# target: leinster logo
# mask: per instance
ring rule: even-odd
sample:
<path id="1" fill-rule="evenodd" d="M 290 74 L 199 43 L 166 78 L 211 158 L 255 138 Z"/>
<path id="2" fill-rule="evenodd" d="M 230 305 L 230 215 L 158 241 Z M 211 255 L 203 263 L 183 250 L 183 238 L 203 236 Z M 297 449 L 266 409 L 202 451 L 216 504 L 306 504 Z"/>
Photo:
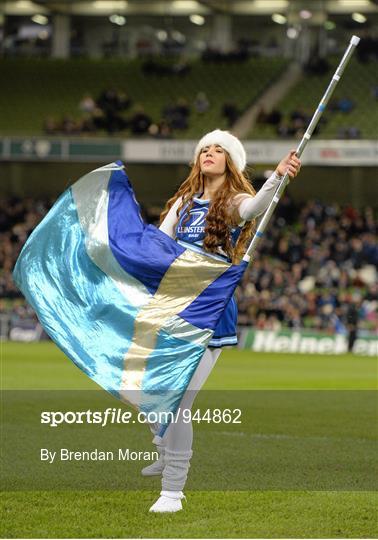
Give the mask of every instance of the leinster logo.
<path id="1" fill-rule="evenodd" d="M 190 212 L 190 221 L 183 226 L 180 224 L 177 230 L 178 234 L 188 235 L 188 237 L 193 238 L 198 237 L 204 234 L 205 228 L 205 219 L 207 212 L 207 208 L 205 209 L 195 209 Z"/>

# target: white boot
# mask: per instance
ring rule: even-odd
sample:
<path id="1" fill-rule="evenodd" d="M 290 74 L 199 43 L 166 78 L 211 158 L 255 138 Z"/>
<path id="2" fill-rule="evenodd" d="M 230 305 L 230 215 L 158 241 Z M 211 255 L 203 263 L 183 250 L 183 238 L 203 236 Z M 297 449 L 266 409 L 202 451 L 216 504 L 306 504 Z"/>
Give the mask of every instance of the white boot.
<path id="1" fill-rule="evenodd" d="M 156 476 L 161 475 L 165 466 L 164 456 L 165 454 L 165 447 L 163 443 L 163 439 L 156 434 L 152 442 L 156 445 L 156 448 L 159 453 L 159 458 L 153 463 L 143 468 L 141 471 L 142 476 Z"/>
<path id="2" fill-rule="evenodd" d="M 182 491 L 166 491 L 162 490 L 159 498 L 151 507 L 149 511 L 152 512 L 157 512 L 161 513 L 166 512 L 176 512 L 182 510 L 182 504 L 181 499 L 186 499 L 186 498 Z"/>

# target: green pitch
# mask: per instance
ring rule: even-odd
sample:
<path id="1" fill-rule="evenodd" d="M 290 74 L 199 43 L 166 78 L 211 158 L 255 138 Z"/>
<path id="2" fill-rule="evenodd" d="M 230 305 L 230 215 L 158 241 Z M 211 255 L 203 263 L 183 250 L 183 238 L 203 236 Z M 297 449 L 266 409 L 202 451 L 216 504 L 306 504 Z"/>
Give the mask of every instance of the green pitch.
<path id="1" fill-rule="evenodd" d="M 355 537 L 374 538 L 377 534 L 376 494 L 372 491 L 355 491 L 350 486 L 341 491 L 300 490 L 208 491 L 184 490 L 187 497 L 183 512 L 172 515 L 154 515 L 147 512 L 160 491 L 158 478 L 143 479 L 148 490 L 128 491 L 78 491 L 5 491 L 2 496 L 1 537 L 83 537 L 162 537 L 205 538 L 228 537 L 250 538 L 303 537 Z M 247 351 L 229 350 L 223 352 L 205 387 L 209 390 L 362 390 L 374 390 L 376 386 L 376 359 L 368 357 L 255 354 Z M 3 389 L 70 389 L 93 389 L 98 388 L 51 343 L 25 345 L 3 343 L 1 353 L 1 376 Z M 298 426 L 305 439 L 322 431 L 321 417 L 314 425 L 305 427 L 301 407 L 295 415 L 288 409 L 283 409 L 284 421 L 279 432 L 288 432 Z M 346 415 L 353 413 L 352 404 L 349 411 L 324 410 L 324 414 L 340 415 L 335 422 L 335 442 L 340 443 L 345 435 L 342 428 Z M 364 426 L 356 425 L 348 444 L 359 444 Z M 253 443 L 264 444 L 262 451 L 279 443 L 268 438 Z M 350 468 L 351 477 L 357 473 L 352 453 Z M 190 476 L 195 476 L 200 467 L 194 460 Z M 244 445 L 242 436 L 236 441 L 230 436 L 230 444 Z M 229 463 L 226 458 L 220 477 L 226 473 Z M 201 444 L 202 432 L 198 431 L 197 442 Z M 241 449 L 243 460 L 248 461 L 248 455 Z M 213 437 L 220 436 L 218 432 L 208 432 Z M 260 433 L 264 428 L 263 423 L 259 428 Z M 213 448 L 218 442 L 214 437 Z M 352 452 L 359 451 L 356 445 Z"/>

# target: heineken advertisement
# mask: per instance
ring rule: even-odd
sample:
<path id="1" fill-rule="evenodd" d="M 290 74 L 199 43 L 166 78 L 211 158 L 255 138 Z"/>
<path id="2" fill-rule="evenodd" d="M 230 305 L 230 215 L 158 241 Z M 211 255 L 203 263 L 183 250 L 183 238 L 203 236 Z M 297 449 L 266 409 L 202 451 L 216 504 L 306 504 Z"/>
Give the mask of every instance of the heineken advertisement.
<path id="1" fill-rule="evenodd" d="M 317 332 L 305 331 L 291 331 L 287 330 L 277 331 L 257 330 L 250 328 L 241 328 L 239 338 L 239 348 L 246 349 L 250 349 L 256 352 L 308 353 L 309 354 L 343 354 L 347 352 L 348 348 L 348 341 L 346 336 L 338 334 L 332 335 Z M 378 356 L 378 336 L 359 336 L 356 340 L 353 347 L 353 353 L 358 355 L 371 356 Z"/>

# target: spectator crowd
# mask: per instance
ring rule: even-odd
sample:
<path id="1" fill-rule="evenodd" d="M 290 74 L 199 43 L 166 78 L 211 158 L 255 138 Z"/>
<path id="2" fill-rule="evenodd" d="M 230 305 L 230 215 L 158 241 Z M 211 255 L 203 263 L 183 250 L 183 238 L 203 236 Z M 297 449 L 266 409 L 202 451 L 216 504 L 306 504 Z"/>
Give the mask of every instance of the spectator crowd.
<path id="1" fill-rule="evenodd" d="M 326 205 L 312 200 L 300 208 L 286 195 L 278 206 L 254 261 L 246 273 L 236 293 L 238 301 L 240 325 L 252 325 L 260 329 L 308 328 L 330 332 L 346 333 L 351 311 L 357 310 L 361 330 L 378 331 L 376 312 L 378 307 L 376 272 L 378 264 L 378 247 L 376 241 L 376 227 L 373 208 L 369 207 L 359 210 L 351 206 L 343 207 L 337 204 Z M 30 317 L 31 308 L 27 307 L 20 292 L 13 283 L 11 273 L 18 255 L 26 239 L 51 206 L 52 200 L 15 199 L 0 199 L 0 315 L 9 312 L 18 317 Z M 145 211 L 146 221 L 154 221 L 157 213 Z"/>
<path id="2" fill-rule="evenodd" d="M 313 110 L 300 108 L 291 111 L 285 115 L 279 108 L 274 108 L 268 112 L 261 108 L 258 113 L 256 121 L 258 125 L 268 125 L 273 126 L 277 135 L 282 138 L 302 138 L 311 120 L 313 114 Z M 355 106 L 354 100 L 348 96 L 344 96 L 339 99 L 331 100 L 327 108 L 327 114 L 331 115 L 335 113 L 340 113 L 346 117 L 346 124 L 338 127 L 337 138 L 342 139 L 357 139 L 361 138 L 361 130 L 352 123 L 350 125 L 347 121 L 349 113 L 354 110 Z M 321 117 L 319 122 L 314 130 L 313 135 L 319 135 L 324 127 L 327 123 L 329 116 L 326 115 Z"/>
<path id="3" fill-rule="evenodd" d="M 215 108 L 204 91 L 199 88 L 190 101 L 179 95 L 174 99 L 162 104 L 161 110 L 153 116 L 145 110 L 150 108 L 140 101 L 140 96 L 136 102 L 124 89 L 110 87 L 104 89 L 98 96 L 94 96 L 90 93 L 85 93 L 78 104 L 77 109 L 80 116 L 69 114 L 58 117 L 49 116 L 44 119 L 43 130 L 48 135 L 95 135 L 102 132 L 107 134 L 113 135 L 127 131 L 131 136 L 142 136 L 158 138 L 171 138 L 180 132 L 184 132 L 211 108 Z M 167 76 L 180 77 L 188 75 L 191 70 L 191 65 L 183 61 L 178 61 L 174 63 L 151 57 L 141 63 L 141 70 L 145 78 L 152 77 L 163 78 Z M 224 118 L 228 127 L 232 126 L 242 113 L 241 108 L 232 100 L 227 100 L 223 103 L 218 105 L 220 116 Z M 233 55 L 227 60 L 222 56 L 223 61 L 235 61 Z M 218 61 L 210 55 L 207 61 Z"/>
<path id="4" fill-rule="evenodd" d="M 78 120 L 71 115 L 66 115 L 59 119 L 49 116 L 44 119 L 44 132 L 48 135 L 68 135 L 97 134 L 102 131 L 112 135 L 128 130 L 132 136 L 145 136 L 164 139 L 173 137 L 173 133 L 187 130 L 193 117 L 198 118 L 209 110 L 211 104 L 205 92 L 199 90 L 191 103 L 183 97 L 179 97 L 175 100 L 168 101 L 162 108 L 160 112 L 160 119 L 156 121 L 146 112 L 144 106 L 138 103 L 134 104 L 130 97 L 126 93 L 116 89 L 112 88 L 103 91 L 96 101 L 89 92 L 83 96 L 78 106 L 81 116 Z M 227 101 L 222 105 L 221 114 L 226 120 L 227 126 L 231 127 L 241 114 L 241 110 L 231 101 Z"/>
<path id="5" fill-rule="evenodd" d="M 376 317 L 377 301 L 376 271 L 378 264 L 378 247 L 376 243 L 376 227 L 372 208 L 368 207 L 361 212 L 352 207 L 343 208 L 336 204 L 326 205 L 316 201 L 309 202 L 300 209 L 286 195 L 278 207 L 254 261 L 237 291 L 240 325 L 253 325 L 258 328 L 277 330 L 283 327 L 294 328 L 308 328 L 332 332 L 347 333 L 349 310 L 357 308 L 362 327 L 368 330 L 378 330 Z"/>

